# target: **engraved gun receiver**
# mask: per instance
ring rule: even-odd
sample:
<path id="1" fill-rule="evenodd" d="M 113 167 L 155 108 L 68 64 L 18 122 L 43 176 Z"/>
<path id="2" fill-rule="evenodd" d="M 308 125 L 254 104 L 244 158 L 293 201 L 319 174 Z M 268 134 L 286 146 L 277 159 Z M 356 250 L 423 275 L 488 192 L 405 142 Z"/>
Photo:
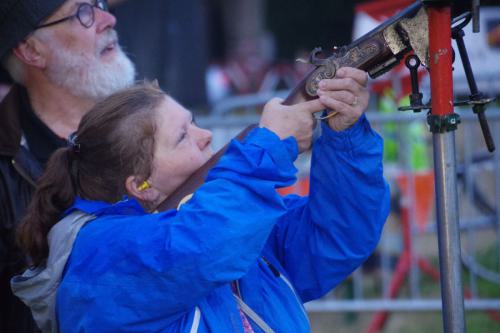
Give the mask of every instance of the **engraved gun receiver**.
<path id="1" fill-rule="evenodd" d="M 349 45 L 334 49 L 332 55 L 320 59 L 318 55 L 322 52 L 321 48 L 315 48 L 311 53 L 308 62 L 316 66 L 292 92 L 284 102 L 286 104 L 294 104 L 302 100 L 316 99 L 319 80 L 335 77 L 337 69 L 344 67 L 354 67 L 367 71 L 371 78 L 376 78 L 389 70 L 398 64 L 405 54 L 413 50 L 424 66 L 428 63 L 428 23 L 426 11 L 421 2 L 417 1 L 360 38 L 354 41 Z"/>

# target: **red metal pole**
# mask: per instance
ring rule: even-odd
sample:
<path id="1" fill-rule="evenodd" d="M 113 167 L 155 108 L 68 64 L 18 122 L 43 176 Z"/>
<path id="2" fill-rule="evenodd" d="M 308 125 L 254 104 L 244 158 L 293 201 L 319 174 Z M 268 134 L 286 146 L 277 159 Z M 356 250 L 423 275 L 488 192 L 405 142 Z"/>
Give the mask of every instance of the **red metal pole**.
<path id="1" fill-rule="evenodd" d="M 431 69 L 430 74 L 431 80 L 432 114 L 437 115 L 448 115 L 453 113 L 453 92 L 452 69 L 451 25 L 451 11 L 449 6 L 445 7 L 429 7 L 427 10 L 429 21 L 429 45 L 430 63 Z"/>
<path id="2" fill-rule="evenodd" d="M 429 22 L 429 46 L 432 112 L 427 118 L 433 134 L 436 203 L 441 289 L 443 326 L 445 333 L 461 333 L 465 332 L 463 288 L 461 276 L 461 259 L 457 187 L 456 180 L 455 140 L 454 132 L 460 119 L 453 111 L 452 56 L 451 39 L 451 1 L 437 0 L 425 1 Z"/>

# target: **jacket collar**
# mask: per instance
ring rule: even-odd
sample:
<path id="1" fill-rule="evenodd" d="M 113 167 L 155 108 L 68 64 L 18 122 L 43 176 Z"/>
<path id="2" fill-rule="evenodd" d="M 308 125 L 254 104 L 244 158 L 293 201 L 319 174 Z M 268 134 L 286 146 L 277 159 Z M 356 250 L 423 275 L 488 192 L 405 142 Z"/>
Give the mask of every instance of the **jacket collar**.
<path id="1" fill-rule="evenodd" d="M 66 216 L 78 210 L 95 216 L 110 215 L 142 215 L 146 214 L 146 212 L 136 199 L 125 196 L 121 200 L 115 203 L 109 203 L 101 201 L 86 200 L 79 197 L 76 197 L 74 202 L 71 207 L 64 212 L 63 216 Z"/>
<path id="2" fill-rule="evenodd" d="M 4 99 L 0 104 L 0 155 L 14 156 L 19 149 L 21 143 L 22 131 L 19 112 L 20 106 L 20 96 L 22 87 L 18 85 L 14 85 Z"/>
<path id="3" fill-rule="evenodd" d="M 42 167 L 32 154 L 21 144 L 22 134 L 22 130 L 20 116 L 21 100 L 24 87 L 15 84 L 4 99 L 0 104 L 0 154 L 11 158 L 15 170 L 29 183 L 34 187 L 36 182 L 42 173 Z"/>

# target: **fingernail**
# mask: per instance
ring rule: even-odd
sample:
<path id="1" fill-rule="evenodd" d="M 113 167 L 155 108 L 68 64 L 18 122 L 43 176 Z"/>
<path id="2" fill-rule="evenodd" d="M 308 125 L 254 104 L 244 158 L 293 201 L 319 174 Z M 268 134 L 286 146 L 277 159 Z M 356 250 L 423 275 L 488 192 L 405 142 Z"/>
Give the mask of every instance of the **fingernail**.
<path id="1" fill-rule="evenodd" d="M 318 86 L 319 86 L 320 89 L 322 89 L 326 88 L 326 84 L 323 80 L 321 81 L 320 81 Z"/>
<path id="2" fill-rule="evenodd" d="M 345 70 L 343 70 L 342 68 L 338 70 L 336 74 L 337 77 L 341 76 L 340 77 L 345 75 Z"/>

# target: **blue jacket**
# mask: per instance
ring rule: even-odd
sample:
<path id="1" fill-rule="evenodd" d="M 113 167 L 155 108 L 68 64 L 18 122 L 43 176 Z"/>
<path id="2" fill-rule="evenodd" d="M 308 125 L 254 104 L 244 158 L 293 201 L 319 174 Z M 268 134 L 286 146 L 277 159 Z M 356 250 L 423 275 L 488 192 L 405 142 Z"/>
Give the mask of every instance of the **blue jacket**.
<path id="1" fill-rule="evenodd" d="M 314 145 L 311 170 L 311 193 L 309 197 L 280 196 L 275 189 L 293 183 L 296 171 L 293 162 L 297 155 L 297 144 L 293 138 L 281 141 L 275 134 L 265 129 L 254 129 L 242 143 L 232 142 L 226 153 L 191 200 L 179 209 L 153 214 L 146 213 L 135 200 L 126 200 L 113 204 L 78 200 L 68 212 L 81 211 L 97 217 L 82 227 L 77 236 L 57 292 L 56 310 L 60 332 L 243 332 L 239 311 L 229 284 L 236 280 L 241 299 L 276 332 L 309 332 L 309 324 L 302 303 L 321 297 L 344 279 L 368 257 L 375 248 L 389 210 L 389 191 L 382 174 L 382 141 L 363 116 L 351 129 L 337 133 L 324 126 L 322 135 Z M 262 331 L 252 322 L 255 332 Z"/>

